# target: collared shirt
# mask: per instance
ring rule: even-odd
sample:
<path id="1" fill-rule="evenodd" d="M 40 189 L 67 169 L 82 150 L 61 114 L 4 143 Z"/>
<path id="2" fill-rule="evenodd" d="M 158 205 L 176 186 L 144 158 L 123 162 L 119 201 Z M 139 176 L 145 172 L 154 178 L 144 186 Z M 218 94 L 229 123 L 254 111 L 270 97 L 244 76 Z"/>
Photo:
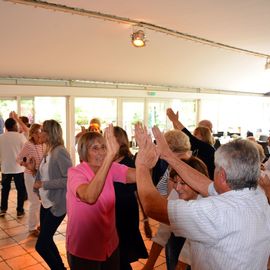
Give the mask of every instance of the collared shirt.
<path id="1" fill-rule="evenodd" d="M 262 269 L 266 269 L 268 259 L 270 252 L 270 210 L 265 194 L 259 188 L 255 190 L 246 189 L 234 191 L 234 190 L 215 196 L 216 193 L 212 183 L 209 187 L 209 194 L 214 195 L 199 200 L 191 201 L 178 200 L 176 201 L 168 201 L 168 213 L 172 231 L 178 236 L 182 236 L 191 240 L 191 261 L 192 270 L 217 270 Z"/>
<path id="2" fill-rule="evenodd" d="M 95 174 L 94 173 L 86 162 L 83 162 L 75 167 L 69 169 L 68 173 L 67 190 L 67 212 L 68 216 L 67 233 L 67 251 L 73 255 L 85 259 L 92 260 L 105 261 L 113 252 L 117 247 L 119 242 L 115 222 L 115 194 L 113 182 L 115 181 L 119 182 L 126 183 L 127 166 L 116 163 L 113 162 L 107 175 L 103 189 L 96 203 L 90 204 L 81 201 L 76 194 L 77 189 L 80 185 L 89 183 L 93 178 Z"/>

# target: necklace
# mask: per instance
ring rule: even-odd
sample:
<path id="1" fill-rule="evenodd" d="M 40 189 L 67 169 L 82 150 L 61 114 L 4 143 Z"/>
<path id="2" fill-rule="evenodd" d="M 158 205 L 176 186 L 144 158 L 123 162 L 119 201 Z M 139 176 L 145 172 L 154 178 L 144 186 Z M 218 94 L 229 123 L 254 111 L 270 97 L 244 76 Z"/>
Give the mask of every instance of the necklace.
<path id="1" fill-rule="evenodd" d="M 47 146 L 46 149 L 43 154 L 44 163 L 48 162 L 47 161 L 48 154 L 52 151 L 52 148 Z"/>

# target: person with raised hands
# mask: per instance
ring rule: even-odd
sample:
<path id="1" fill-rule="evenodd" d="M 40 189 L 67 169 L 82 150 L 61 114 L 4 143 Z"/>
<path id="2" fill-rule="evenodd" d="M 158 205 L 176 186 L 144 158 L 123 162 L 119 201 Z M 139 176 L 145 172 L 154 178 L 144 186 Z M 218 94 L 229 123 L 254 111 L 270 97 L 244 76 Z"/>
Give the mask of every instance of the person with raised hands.
<path id="1" fill-rule="evenodd" d="M 131 183 L 135 183 L 135 168 L 130 168 L 125 165 L 114 162 L 116 156 L 119 150 L 119 145 L 114 135 L 114 127 L 110 125 L 106 128 L 104 136 L 97 132 L 87 132 L 80 137 L 78 144 L 78 152 L 82 162 L 75 167 L 69 169 L 68 175 L 67 194 L 67 212 L 68 218 L 66 238 L 67 255 L 69 264 L 72 270 L 98 269 L 115 270 L 120 269 L 119 254 L 119 242 L 116 225 L 115 216 L 115 201 L 114 182 Z"/>
<path id="2" fill-rule="evenodd" d="M 191 149 L 193 153 L 193 155 L 198 157 L 199 158 L 206 164 L 210 178 L 211 179 L 213 180 L 214 174 L 214 167 L 215 169 L 214 160 L 214 156 L 215 150 L 213 146 L 209 142 L 207 143 L 205 139 L 202 138 L 202 136 L 196 136 L 191 134 L 189 130 L 185 127 L 179 118 L 179 113 L 177 110 L 176 114 L 171 108 L 167 108 L 167 115 L 169 119 L 170 119 L 172 123 L 174 128 L 182 131 L 189 137 L 191 145 Z M 211 134 L 210 129 L 208 132 L 209 141 L 210 140 Z"/>
<path id="3" fill-rule="evenodd" d="M 269 248 L 270 242 L 270 210 L 266 196 L 262 190 L 257 187 L 260 174 L 260 165 L 259 154 L 254 144 L 246 140 L 238 139 L 221 146 L 215 153 L 215 165 L 214 182 L 177 158 L 169 148 L 163 135 L 157 127 L 152 128 L 157 144 L 156 148 L 142 127 L 137 126 L 135 133 L 140 139 L 139 150 L 136 161 L 136 175 L 138 192 L 145 211 L 149 217 L 170 225 L 171 230 L 177 235 L 190 239 L 191 265 L 191 270 L 260 269 L 267 269 L 267 263 L 270 252 Z M 191 202 L 181 199 L 168 201 L 159 194 L 152 183 L 150 172 L 149 161 L 158 157 L 157 153 L 170 164 L 185 183 L 205 197 Z"/>

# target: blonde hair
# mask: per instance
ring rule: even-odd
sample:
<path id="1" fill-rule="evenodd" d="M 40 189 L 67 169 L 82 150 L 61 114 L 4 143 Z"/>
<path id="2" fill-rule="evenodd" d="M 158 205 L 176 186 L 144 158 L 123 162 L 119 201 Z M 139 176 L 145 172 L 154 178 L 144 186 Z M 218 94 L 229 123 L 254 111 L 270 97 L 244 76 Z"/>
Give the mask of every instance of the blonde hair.
<path id="1" fill-rule="evenodd" d="M 170 130 L 165 133 L 164 136 L 170 148 L 173 152 L 180 153 L 186 152 L 190 150 L 191 149 L 191 145 L 189 139 L 189 138 L 186 134 L 179 130 Z"/>
<path id="2" fill-rule="evenodd" d="M 51 150 L 60 145 L 64 145 L 64 141 L 63 138 L 61 125 L 55 120 L 51 119 L 53 120 L 47 120 L 43 122 L 42 128 L 48 135 L 48 140 L 47 144 L 51 149 Z"/>
<path id="3" fill-rule="evenodd" d="M 214 143 L 214 139 L 209 128 L 207 127 L 200 126 L 196 128 L 195 129 L 193 133 L 195 137 L 196 135 L 194 134 L 198 133 L 200 134 L 202 139 L 201 139 L 202 141 L 211 145 L 215 144 Z"/>
<path id="4" fill-rule="evenodd" d="M 201 120 L 198 124 L 199 127 L 204 127 L 209 128 L 212 133 L 212 122 L 208 120 Z"/>
<path id="5" fill-rule="evenodd" d="M 29 130 L 28 139 L 30 142 L 35 143 L 34 140 L 33 136 L 41 127 L 41 125 L 36 123 L 35 123 L 33 124 L 32 124 Z"/>
<path id="6" fill-rule="evenodd" d="M 259 153 L 260 162 L 263 162 L 265 158 L 265 155 L 264 150 L 262 146 L 261 144 L 260 146 L 260 144 L 256 142 L 255 137 L 253 141 L 251 138 L 247 137 L 247 140 L 250 141 L 255 144 L 256 147 Z"/>

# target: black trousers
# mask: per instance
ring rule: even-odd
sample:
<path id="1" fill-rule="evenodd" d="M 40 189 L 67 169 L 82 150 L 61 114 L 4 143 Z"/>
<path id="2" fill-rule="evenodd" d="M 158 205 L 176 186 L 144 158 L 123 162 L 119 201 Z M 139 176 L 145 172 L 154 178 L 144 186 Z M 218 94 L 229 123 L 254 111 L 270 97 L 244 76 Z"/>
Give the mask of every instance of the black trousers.
<path id="1" fill-rule="evenodd" d="M 51 213 L 50 208 L 44 208 L 41 204 L 40 217 L 40 233 L 35 246 L 36 250 L 52 270 L 62 270 L 66 269 L 56 245 L 53 240 L 53 237 L 57 229 L 63 220 L 65 216 L 65 214 L 59 217 L 55 216 Z"/>
<path id="2" fill-rule="evenodd" d="M 16 207 L 17 212 L 23 212 L 24 210 L 23 205 L 24 207 L 24 201 L 26 194 L 26 190 L 24 180 L 24 173 L 10 174 L 6 174 L 2 173 L 2 181 L 1 200 L 1 210 L 5 212 L 8 208 L 8 199 L 11 186 L 11 182 L 13 178 L 14 179 L 15 185 L 17 192 L 17 209 Z"/>
<path id="3" fill-rule="evenodd" d="M 119 270 L 120 268 L 120 264 L 119 249 L 118 247 L 106 261 L 97 261 L 89 260 L 77 257 L 67 252 L 67 257 L 69 265 L 71 270 Z"/>
<path id="4" fill-rule="evenodd" d="M 169 270 L 174 270 L 177 264 L 179 255 L 182 248 L 185 242 L 185 238 L 181 237 L 177 237 L 172 233 L 171 232 L 171 236 L 168 241 L 165 247 L 166 260 L 167 268 Z"/>

